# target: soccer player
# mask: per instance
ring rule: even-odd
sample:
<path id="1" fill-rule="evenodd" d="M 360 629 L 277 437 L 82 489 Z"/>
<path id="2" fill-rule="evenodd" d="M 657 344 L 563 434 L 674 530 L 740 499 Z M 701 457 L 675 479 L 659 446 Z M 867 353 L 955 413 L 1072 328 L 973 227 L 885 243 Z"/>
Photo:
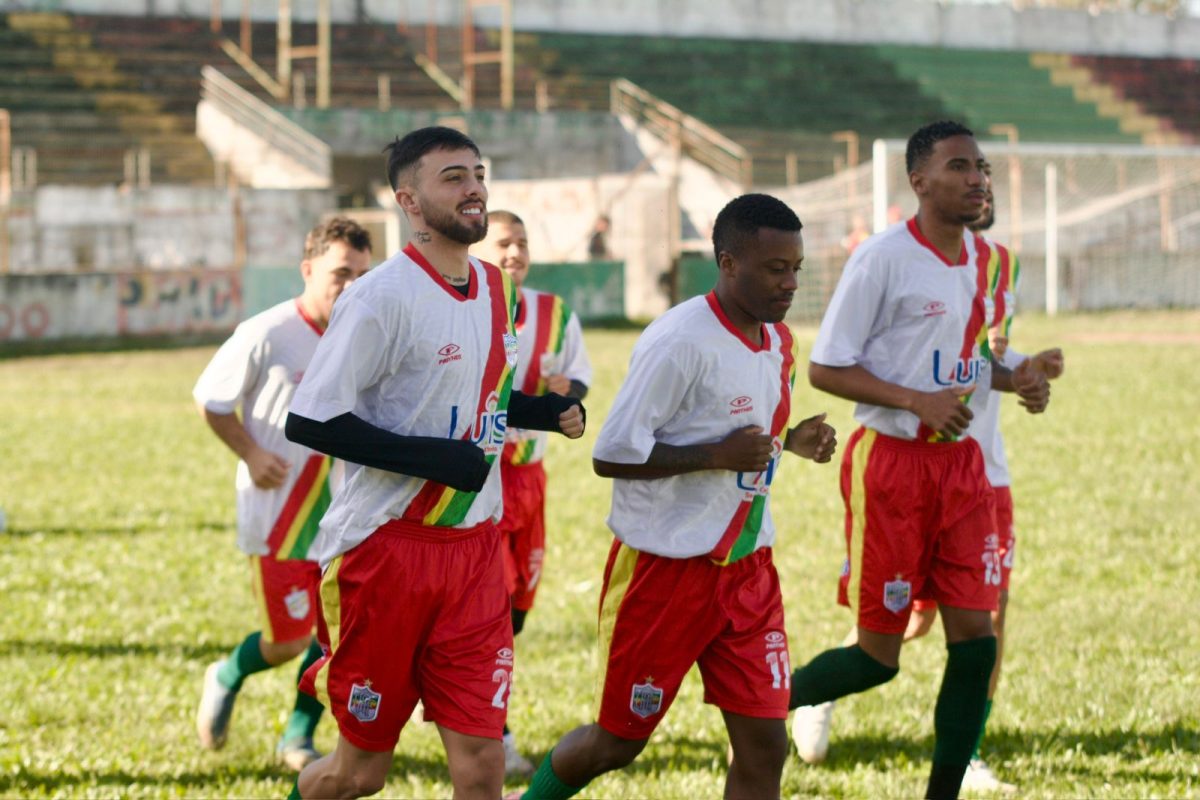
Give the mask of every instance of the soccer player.
<path id="1" fill-rule="evenodd" d="M 984 717 L 963 783 L 964 790 L 1014 792 L 1016 787 L 1000 780 L 978 754 L 1000 677 L 1010 579 L 1015 557 L 1015 537 L 1010 474 L 999 424 L 1000 395 L 993 393 L 972 421 L 968 433 L 980 444 L 989 483 L 993 487 L 1000 540 L 1000 561 L 1001 577 L 998 608 L 991 616 L 997 640 L 997 659 L 990 678 Z M 1028 359 L 1033 368 L 1051 381 L 1060 377 L 1064 368 L 1063 354 L 1060 348 L 1046 349 L 1029 358 L 1009 347 L 1009 335 L 1015 308 L 1015 297 L 1020 268 L 1016 258 L 1003 245 L 985 240 L 999 266 L 995 273 L 1000 278 L 996 287 L 995 314 L 988 334 L 994 359 L 1009 369 L 1016 369 Z M 921 637 L 929 632 L 937 615 L 937 602 L 917 599 L 904 641 Z M 995 220 L 993 199 L 989 190 L 985 213 L 967 228 L 973 232 L 980 233 L 991 228 Z"/>
<path id="2" fill-rule="evenodd" d="M 513 663 L 511 619 L 496 524 L 501 512 L 501 474 L 493 466 L 501 452 L 507 426 L 558 431 L 576 439 L 585 429 L 581 402 L 552 393 L 532 399 L 511 388 L 519 348 L 513 326 L 516 292 L 504 271 L 468 256 L 468 247 L 484 238 L 487 229 L 485 173 L 479 149 L 466 135 L 445 127 L 429 127 L 412 132 L 386 147 L 388 179 L 412 229 L 410 243 L 344 293 L 293 400 L 286 430 L 289 438 L 346 461 L 346 478 L 322 520 L 315 550 L 324 568 L 318 634 L 326 654 L 306 672 L 301 687 L 314 692 L 334 714 L 341 732 L 335 751 L 305 768 L 297 780 L 294 797 L 349 797 L 374 793 L 384 785 L 400 733 L 419 698 L 443 740 L 455 797 L 496 799 L 504 781 L 504 755 L 501 740 Z"/>
<path id="3" fill-rule="evenodd" d="M 325 329 L 337 297 L 370 267 L 371 243 L 369 233 L 349 218 L 336 218 L 316 226 L 307 235 L 300 270 L 305 283 L 303 293 L 243 322 L 219 349 L 198 380 L 192 395 L 212 431 L 239 457 L 236 481 L 239 548 L 249 556 L 253 589 L 262 627 L 244 639 L 227 658 L 208 666 L 196 722 L 200 743 L 208 749 L 220 749 L 225 743 L 237 694 L 247 676 L 284 664 L 304 652 L 300 674 L 322 654 L 313 638 L 320 568 L 308 555 L 321 516 L 329 502 L 329 458 L 285 439 L 284 424 L 291 399 Z M 297 772 L 318 756 L 312 738 L 323 709 L 311 696 L 298 692 L 293 712 L 277 749 L 279 758 Z"/>
<path id="4" fill-rule="evenodd" d="M 915 217 L 865 241 L 846 264 L 810 355 L 809 377 L 813 386 L 857 403 L 855 416 L 861 424 L 844 452 L 841 478 L 848 552 L 843 591 L 858 623 L 856 643 L 826 651 L 793 673 L 790 707 L 814 706 L 888 682 L 898 673 L 902 639 L 915 597 L 926 595 L 940 603 L 949 655 L 934 715 L 935 748 L 926 797 L 956 798 L 983 716 L 997 646 L 989 615 L 997 608 L 1000 558 L 992 495 L 977 442 L 962 435 L 992 387 L 1016 390 L 1031 413 L 1043 410 L 1050 397 L 1046 380 L 1026 367 L 1014 374 L 993 370 L 986 334 L 988 254 L 964 228 L 983 213 L 990 185 L 985 160 L 970 130 L 951 121 L 921 127 L 908 141 L 905 164 L 920 207 Z"/>
<path id="5" fill-rule="evenodd" d="M 803 256 L 800 219 L 780 200 L 754 193 L 732 200 L 717 216 L 713 236 L 718 272 L 715 290 L 669 310 L 646 329 L 635 346 L 628 373 L 593 450 L 595 471 L 615 480 L 608 524 L 616 536 L 606 568 L 598 618 L 602 671 L 597 684 L 597 721 L 569 732 L 543 760 L 525 797 L 530 800 L 557 800 L 579 794 L 595 777 L 633 762 L 665 715 L 691 665 L 699 663 L 707 701 L 722 709 L 732 749 L 726 797 L 777 798 L 787 749 L 788 654 L 780 587 L 771 557 L 775 533 L 767 496 L 784 451 L 828 463 L 836 446 L 835 433 L 820 414 L 788 430 L 796 345 L 783 319 L 791 304 Z"/>
<path id="6" fill-rule="evenodd" d="M 519 292 L 515 322 L 519 351 L 512 384 L 531 397 L 551 392 L 584 400 L 593 374 L 584 345 L 579 319 L 559 296 L 523 287 L 531 262 L 526 228 L 520 217 L 506 210 L 489 211 L 487 237 L 472 249 L 472 254 L 505 270 Z M 511 599 L 514 637 L 522 631 L 526 616 L 532 608 L 543 568 L 545 544 L 544 510 L 546 478 L 542 463 L 547 443 L 547 433 L 509 427 L 501 459 L 504 512 L 498 526 L 502 536 L 506 586 Z M 518 750 L 514 734 L 505 726 L 503 739 L 506 775 L 531 775 L 534 767 Z"/>

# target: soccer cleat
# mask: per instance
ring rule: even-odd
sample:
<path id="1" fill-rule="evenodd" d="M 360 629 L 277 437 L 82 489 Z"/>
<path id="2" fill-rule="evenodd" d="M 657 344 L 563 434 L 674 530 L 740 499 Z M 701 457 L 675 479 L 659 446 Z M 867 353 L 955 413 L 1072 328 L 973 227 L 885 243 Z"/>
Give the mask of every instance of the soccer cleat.
<path id="1" fill-rule="evenodd" d="M 961 790 L 970 792 L 1011 794 L 1017 791 L 1017 786 L 1002 781 L 994 774 L 983 760 L 977 758 L 971 760 L 964 776 L 961 786 Z"/>
<path id="2" fill-rule="evenodd" d="M 530 761 L 520 754 L 517 748 L 514 735 L 510 732 L 503 735 L 502 739 L 505 758 L 505 775 L 510 777 L 514 776 L 529 777 L 534 774 L 534 766 Z"/>
<path id="3" fill-rule="evenodd" d="M 791 729 L 792 737 L 799 755 L 803 761 L 809 764 L 819 764 L 826 758 L 835 701 L 828 701 L 814 706 L 799 706 L 794 712 Z"/>
<path id="4" fill-rule="evenodd" d="M 209 664 L 204 675 L 202 695 L 196 718 L 197 731 L 202 747 L 213 750 L 221 749 L 225 743 L 237 693 L 226 688 L 219 682 L 217 675 L 224 662 L 224 660 Z"/>
<path id="5" fill-rule="evenodd" d="M 308 737 L 299 737 L 280 742 L 276 749 L 276 757 L 279 762 L 296 772 L 303 770 L 307 765 L 320 758 L 324 755 L 316 750 L 312 739 Z"/>

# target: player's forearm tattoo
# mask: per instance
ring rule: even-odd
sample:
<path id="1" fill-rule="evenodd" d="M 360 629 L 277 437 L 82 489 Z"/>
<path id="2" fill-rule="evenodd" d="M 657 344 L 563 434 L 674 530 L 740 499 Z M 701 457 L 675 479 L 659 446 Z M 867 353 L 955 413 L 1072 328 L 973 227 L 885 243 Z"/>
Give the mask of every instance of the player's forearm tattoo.
<path id="1" fill-rule="evenodd" d="M 432 238 L 431 234 L 425 231 L 415 231 L 413 235 L 415 240 L 422 243 L 428 243 L 432 241 Z"/>

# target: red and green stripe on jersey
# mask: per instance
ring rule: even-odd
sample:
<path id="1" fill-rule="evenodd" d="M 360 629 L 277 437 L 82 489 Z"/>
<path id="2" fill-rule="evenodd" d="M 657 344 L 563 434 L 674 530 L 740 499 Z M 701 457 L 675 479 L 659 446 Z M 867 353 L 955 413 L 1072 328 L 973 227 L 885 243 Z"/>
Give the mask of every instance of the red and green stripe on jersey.
<path id="1" fill-rule="evenodd" d="M 547 383 L 540 367 L 543 355 L 558 355 L 562 351 L 567 325 L 571 317 L 571 311 L 559 296 L 548 293 L 537 293 L 534 299 L 536 306 L 535 313 L 531 315 L 524 301 L 520 304 L 515 323 L 516 330 L 521 333 L 528 317 L 533 316 L 535 327 L 533 334 L 534 340 L 531 354 L 520 390 L 527 395 L 540 396 L 547 392 Z M 529 438 L 512 444 L 505 456 L 506 462 L 515 465 L 523 465 L 531 462 L 537 450 L 538 442 L 537 438 Z"/>
<path id="2" fill-rule="evenodd" d="M 769 495 L 764 492 L 756 492 L 753 496 L 740 502 L 715 547 L 707 555 L 714 563 L 724 566 L 739 560 L 755 551 Z M 778 449 L 773 456 L 774 461 L 782 454 L 782 437 L 786 435 L 787 425 L 791 410 L 791 396 L 797 369 L 798 345 L 786 324 L 776 323 L 763 328 L 771 331 L 782 356 L 780 375 L 780 391 L 779 400 L 773 412 L 769 432 L 774 439 Z M 767 471 L 758 474 L 757 480 L 769 482 L 776 463 L 772 463 Z"/>
<path id="3" fill-rule="evenodd" d="M 516 289 L 507 273 L 492 265 L 484 263 L 482 267 L 485 273 L 491 308 L 492 331 L 491 344 L 480 385 L 474 420 L 478 420 L 483 414 L 506 411 L 512 388 L 513 370 L 508 362 L 506 336 L 515 341 L 514 314 L 517 302 Z M 400 517 L 405 520 L 429 526 L 453 527 L 464 520 L 478 493 L 456 490 L 451 487 L 432 481 L 426 481 Z M 498 452 L 484 456 L 489 466 L 495 462 Z M 469 439 L 475 425 L 473 420 L 462 438 Z M 494 408 L 489 408 L 489 401 L 494 401 Z"/>
<path id="4" fill-rule="evenodd" d="M 306 559 L 310 547 L 318 532 L 320 521 L 330 503 L 331 495 L 329 480 L 331 458 L 320 454 L 314 454 L 307 459 L 268 536 L 267 544 L 269 554 L 278 560 L 295 559 Z"/>
<path id="5" fill-rule="evenodd" d="M 976 272 L 975 291 L 971 303 L 971 312 L 963 332 L 962 343 L 958 356 L 958 364 L 969 363 L 974 357 L 975 350 L 978 346 L 982 356 L 986 358 L 988 351 L 987 337 L 988 321 L 986 298 L 990 295 L 989 264 L 991 260 L 991 249 L 986 241 L 980 237 L 976 237 L 976 249 L 975 266 Z M 954 441 L 961 437 L 954 437 L 938 432 L 921 422 L 918 427 L 916 439 L 931 442 L 945 442 Z M 973 390 L 959 397 L 961 403 L 969 403 Z M 910 229 L 915 228 L 915 221 L 909 220 Z M 964 264 L 952 265 L 947 262 L 948 266 L 967 266 Z"/>

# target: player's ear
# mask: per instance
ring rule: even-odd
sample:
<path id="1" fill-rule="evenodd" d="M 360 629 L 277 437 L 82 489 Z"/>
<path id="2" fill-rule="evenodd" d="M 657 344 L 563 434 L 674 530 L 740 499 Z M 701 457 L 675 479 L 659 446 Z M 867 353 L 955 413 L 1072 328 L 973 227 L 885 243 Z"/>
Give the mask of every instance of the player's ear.
<path id="1" fill-rule="evenodd" d="M 415 213 L 419 212 L 419 207 L 415 197 L 415 192 L 412 187 L 405 185 L 401 185 L 394 193 L 395 200 L 405 214 L 411 218 Z"/>
<path id="2" fill-rule="evenodd" d="M 721 250 L 718 256 L 718 263 L 719 271 L 732 275 L 735 270 L 736 263 L 733 255 L 727 251 Z"/>
<path id="3" fill-rule="evenodd" d="M 924 175 L 920 170 L 915 170 L 909 174 L 909 178 L 910 186 L 914 193 L 921 197 L 924 193 L 926 184 Z"/>
<path id="4" fill-rule="evenodd" d="M 303 259 L 300 264 L 300 271 L 303 279 L 306 281 L 311 277 L 312 271 L 312 263 L 310 259 Z"/>

